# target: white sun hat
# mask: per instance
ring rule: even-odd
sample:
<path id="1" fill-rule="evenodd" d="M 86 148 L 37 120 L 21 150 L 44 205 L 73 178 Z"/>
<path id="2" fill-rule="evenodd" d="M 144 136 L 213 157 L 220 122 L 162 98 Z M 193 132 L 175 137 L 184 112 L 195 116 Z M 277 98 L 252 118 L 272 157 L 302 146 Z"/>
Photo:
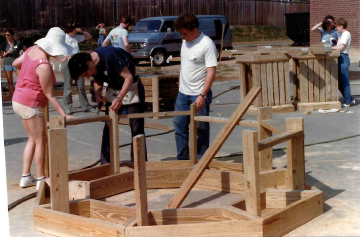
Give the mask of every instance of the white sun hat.
<path id="1" fill-rule="evenodd" d="M 65 33 L 61 28 L 57 27 L 52 27 L 48 32 L 46 36 L 46 37 L 40 39 L 35 42 L 35 44 L 42 48 L 45 52 L 52 56 L 62 56 L 60 55 L 66 56 L 71 54 L 72 48 L 71 46 L 65 43 Z"/>

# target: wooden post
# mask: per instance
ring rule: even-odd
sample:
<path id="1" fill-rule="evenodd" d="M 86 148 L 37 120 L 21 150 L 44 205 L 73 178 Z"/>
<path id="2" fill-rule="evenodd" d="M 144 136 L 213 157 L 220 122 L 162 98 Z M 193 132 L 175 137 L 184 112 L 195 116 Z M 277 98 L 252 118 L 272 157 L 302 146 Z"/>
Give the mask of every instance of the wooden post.
<path id="1" fill-rule="evenodd" d="M 152 96 L 153 112 L 159 112 L 159 77 L 157 76 L 153 76 L 152 79 Z M 158 117 L 154 117 L 153 119 L 158 119 Z"/>
<path id="2" fill-rule="evenodd" d="M 47 145 L 45 149 L 45 165 L 44 163 L 45 175 L 46 177 L 50 177 L 49 168 L 49 146 Z M 44 115 L 46 127 L 47 127 L 47 125 L 49 121 L 49 105 L 47 105 L 44 109 Z M 47 135 L 48 137 L 48 134 Z"/>
<path id="3" fill-rule="evenodd" d="M 272 132 L 261 125 L 261 121 L 264 120 L 268 119 L 272 119 L 272 108 L 270 107 L 261 107 L 259 108 L 258 109 L 258 137 L 259 141 L 272 136 Z M 273 156 L 272 152 L 272 148 L 272 147 L 259 152 L 260 171 L 269 170 L 273 169 L 272 168 L 272 162 Z"/>
<path id="4" fill-rule="evenodd" d="M 258 137 L 256 131 L 245 130 L 242 132 L 243 150 L 244 176 L 245 201 L 246 207 L 246 212 L 254 216 L 261 216 L 260 193 L 260 185 L 259 164 L 258 141 Z"/>
<path id="5" fill-rule="evenodd" d="M 49 137 L 50 178 L 51 188 L 50 194 L 51 202 L 51 209 L 54 210 L 69 213 L 69 196 L 68 173 L 68 168 L 67 145 L 67 133 L 66 128 L 60 128 L 56 129 L 49 129 L 48 133 Z"/>
<path id="6" fill-rule="evenodd" d="M 235 127 L 240 121 L 242 117 L 260 92 L 261 88 L 257 87 L 253 87 L 247 95 L 242 103 L 238 107 L 234 112 L 228 122 L 224 125 L 222 129 L 216 137 L 202 157 L 192 170 L 177 192 L 173 197 L 167 207 L 168 208 L 179 208 L 191 190 L 195 185 L 210 163 L 220 149 Z"/>
<path id="7" fill-rule="evenodd" d="M 190 159 L 191 163 L 195 165 L 197 162 L 197 120 L 196 122 L 194 118 L 196 115 L 196 109 L 194 104 L 191 104 L 190 109 L 191 113 L 190 118 L 190 128 L 189 126 L 190 132 Z"/>
<path id="8" fill-rule="evenodd" d="M 221 42 L 221 46 L 219 52 L 219 69 L 221 66 L 221 57 L 223 46 L 224 33 L 225 29 L 225 24 L 223 24 L 222 27 L 222 33 Z"/>
<path id="9" fill-rule="evenodd" d="M 110 120 L 109 122 L 110 142 L 110 158 L 111 174 L 115 174 L 120 172 L 119 161 L 120 157 L 119 152 L 119 139 L 118 118 L 118 113 L 110 108 L 109 109 Z"/>
<path id="10" fill-rule="evenodd" d="M 245 63 L 239 63 L 239 74 L 240 90 L 240 101 L 241 103 L 244 99 L 246 95 L 246 82 L 247 84 L 246 78 Z"/>
<path id="11" fill-rule="evenodd" d="M 297 190 L 305 190 L 305 169 L 304 146 L 304 134 L 293 138 L 287 142 L 287 172 L 286 185 L 288 189 Z M 286 118 L 286 129 L 289 131 L 297 131 L 301 130 L 304 131 L 304 123 L 303 118 Z"/>
<path id="12" fill-rule="evenodd" d="M 138 226 L 148 226 L 148 211 L 147 194 L 146 175 L 145 152 L 145 138 L 143 134 L 139 134 L 133 138 L 134 150 L 134 183 L 136 198 L 136 217 Z"/>

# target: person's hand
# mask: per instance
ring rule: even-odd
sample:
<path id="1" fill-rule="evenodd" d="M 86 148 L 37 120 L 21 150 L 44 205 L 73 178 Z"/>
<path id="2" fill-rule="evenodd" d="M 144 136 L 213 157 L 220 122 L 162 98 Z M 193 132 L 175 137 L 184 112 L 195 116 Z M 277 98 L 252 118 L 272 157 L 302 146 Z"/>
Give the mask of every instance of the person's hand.
<path id="1" fill-rule="evenodd" d="M 75 28 L 76 32 L 82 33 L 84 32 L 80 29 L 82 28 L 76 28 L 76 30 Z"/>
<path id="2" fill-rule="evenodd" d="M 12 50 L 10 49 L 5 53 L 7 54 L 11 54 L 12 52 Z"/>
<path id="3" fill-rule="evenodd" d="M 116 111 L 120 109 L 121 105 L 121 101 L 120 99 L 116 97 L 112 102 L 111 109 L 112 109 Z"/>
<path id="4" fill-rule="evenodd" d="M 205 104 L 205 98 L 201 97 L 203 96 L 198 96 L 195 102 L 194 103 L 196 110 L 196 112 L 200 111 L 201 109 Z"/>
<path id="5" fill-rule="evenodd" d="M 104 99 L 101 94 L 101 93 L 95 93 L 95 99 L 97 104 L 101 103 L 99 102 L 102 101 L 105 105 L 104 101 Z"/>
<path id="6" fill-rule="evenodd" d="M 68 115 L 64 116 L 67 118 L 65 119 L 77 119 L 78 117 Z"/>

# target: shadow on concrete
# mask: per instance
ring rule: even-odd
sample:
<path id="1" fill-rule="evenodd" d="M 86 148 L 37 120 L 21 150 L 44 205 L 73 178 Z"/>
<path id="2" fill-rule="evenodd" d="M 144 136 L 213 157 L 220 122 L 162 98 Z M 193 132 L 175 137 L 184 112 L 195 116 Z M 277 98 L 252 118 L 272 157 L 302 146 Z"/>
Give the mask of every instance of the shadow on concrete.
<path id="1" fill-rule="evenodd" d="M 224 192 L 220 192 L 220 193 L 215 194 L 200 200 L 187 205 L 182 207 L 183 208 L 193 208 L 201 205 L 202 204 L 206 203 L 221 197 L 225 195 L 226 195 L 228 194 Z"/>
<path id="2" fill-rule="evenodd" d="M 28 137 L 21 137 L 21 138 L 5 139 L 4 140 L 4 145 L 7 146 L 13 145 L 15 144 L 22 143 L 28 141 Z"/>

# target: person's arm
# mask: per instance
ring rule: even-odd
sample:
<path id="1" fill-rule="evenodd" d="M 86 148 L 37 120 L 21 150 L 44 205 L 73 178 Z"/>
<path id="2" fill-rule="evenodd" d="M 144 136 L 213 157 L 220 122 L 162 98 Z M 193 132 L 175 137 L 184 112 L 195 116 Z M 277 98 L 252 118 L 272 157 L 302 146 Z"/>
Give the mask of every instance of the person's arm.
<path id="1" fill-rule="evenodd" d="M 120 109 L 121 105 L 121 101 L 129 91 L 132 85 L 133 81 L 133 77 L 132 75 L 126 66 L 125 66 L 122 71 L 121 70 L 120 76 L 125 79 L 124 83 L 117 97 L 112 102 L 111 108 L 114 110 L 116 110 Z"/>
<path id="2" fill-rule="evenodd" d="M 12 67 L 13 65 L 16 69 L 20 70 L 22 65 L 25 54 L 22 54 L 20 57 L 16 58 L 12 64 Z"/>
<path id="3" fill-rule="evenodd" d="M 321 22 L 317 24 L 312 28 L 310 29 L 313 31 L 319 28 L 322 24 L 322 22 Z"/>
<path id="4" fill-rule="evenodd" d="M 337 45 L 332 47 L 333 50 L 337 50 L 342 51 L 345 47 L 347 45 L 343 44 L 340 44 L 342 45 Z"/>
<path id="5" fill-rule="evenodd" d="M 96 103 L 99 104 L 100 100 L 101 100 L 103 87 L 103 83 L 101 83 L 95 80 L 94 82 L 94 86 L 95 94 Z"/>
<path id="6" fill-rule="evenodd" d="M 205 98 L 201 96 L 201 95 L 206 96 L 210 89 L 214 80 L 216 72 L 216 67 L 207 67 L 206 70 L 207 70 L 207 74 L 205 80 L 204 86 L 202 91 L 200 95 L 199 95 L 194 103 L 196 108 L 196 112 L 198 112 L 205 104 Z"/>
<path id="7" fill-rule="evenodd" d="M 55 96 L 53 88 L 52 77 L 52 69 L 50 65 L 48 64 L 41 64 L 36 68 L 36 72 L 39 77 L 40 84 L 45 96 L 46 96 L 53 107 L 60 115 L 65 116 L 66 116 L 66 119 L 76 118 L 77 117 L 65 115 L 66 114 L 58 101 Z"/>
<path id="8" fill-rule="evenodd" d="M 110 43 L 110 39 L 108 37 L 103 41 L 102 46 L 106 46 Z"/>
<path id="9" fill-rule="evenodd" d="M 76 31 L 84 35 L 85 39 L 84 37 L 84 40 L 88 40 L 92 38 L 92 35 L 86 31 L 82 31 L 81 28 L 76 28 Z"/>
<path id="10" fill-rule="evenodd" d="M 95 29 L 99 29 L 99 28 L 101 24 L 98 24 Z"/>
<path id="11" fill-rule="evenodd" d="M 128 41 L 128 36 L 126 35 L 125 37 L 124 35 L 122 39 L 126 50 L 129 54 L 131 54 L 131 50 L 130 45 Z"/>
<path id="12" fill-rule="evenodd" d="M 13 52 L 9 49 L 5 54 L 5 51 L 1 51 L 1 57 L 4 58 L 9 54 L 10 54 Z"/>
<path id="13" fill-rule="evenodd" d="M 71 56 L 67 56 L 61 57 L 59 56 L 55 56 L 54 58 L 62 63 L 63 62 L 69 59 L 70 57 Z"/>

